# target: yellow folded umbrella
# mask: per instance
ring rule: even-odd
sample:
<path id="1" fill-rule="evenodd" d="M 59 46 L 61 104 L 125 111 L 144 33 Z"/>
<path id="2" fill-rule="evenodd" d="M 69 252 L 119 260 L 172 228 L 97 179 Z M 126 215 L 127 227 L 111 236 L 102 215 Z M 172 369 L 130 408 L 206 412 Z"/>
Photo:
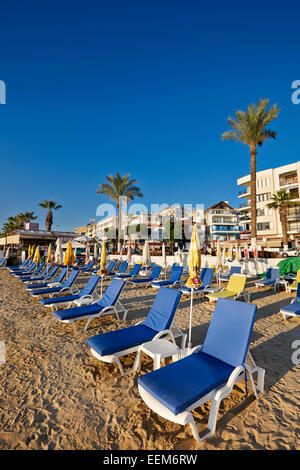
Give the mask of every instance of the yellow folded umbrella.
<path id="1" fill-rule="evenodd" d="M 73 265 L 75 262 L 74 254 L 73 253 L 71 241 L 69 240 L 66 251 L 64 259 L 64 265 Z"/>
<path id="2" fill-rule="evenodd" d="M 201 252 L 199 239 L 196 225 L 194 225 L 192 235 L 189 251 L 188 257 L 189 277 L 185 286 L 191 288 L 193 286 L 192 278 L 199 276 L 201 267 Z"/>
<path id="3" fill-rule="evenodd" d="M 40 263 L 41 262 L 41 258 L 39 248 L 39 246 L 37 246 L 33 257 L 33 262 L 38 263 Z"/>
<path id="4" fill-rule="evenodd" d="M 52 258 L 52 247 L 50 242 L 48 249 L 47 259 L 47 263 L 50 263 Z"/>
<path id="5" fill-rule="evenodd" d="M 102 245 L 100 261 L 100 270 L 98 271 L 98 275 L 105 274 L 106 274 L 106 243 L 107 242 L 103 241 Z"/>

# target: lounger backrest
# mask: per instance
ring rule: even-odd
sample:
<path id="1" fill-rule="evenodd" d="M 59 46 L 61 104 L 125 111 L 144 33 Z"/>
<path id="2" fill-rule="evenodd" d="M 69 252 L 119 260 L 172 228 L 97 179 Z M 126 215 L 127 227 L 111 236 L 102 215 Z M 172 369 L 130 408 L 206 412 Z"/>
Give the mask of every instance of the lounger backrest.
<path id="1" fill-rule="evenodd" d="M 141 264 L 135 264 L 130 274 L 133 276 L 137 275 L 139 272 L 142 266 Z"/>
<path id="2" fill-rule="evenodd" d="M 64 281 L 63 287 L 71 287 L 77 277 L 79 273 L 79 271 L 77 270 L 72 270 L 69 276 L 65 282 Z"/>
<path id="3" fill-rule="evenodd" d="M 97 304 L 102 307 L 113 306 L 117 301 L 120 296 L 123 289 L 125 285 L 125 281 L 121 279 L 113 279 L 110 283 L 104 295 L 103 296 Z"/>
<path id="4" fill-rule="evenodd" d="M 228 299 L 218 299 L 207 333 L 202 349 L 202 351 L 235 367 L 244 363 L 248 349 L 253 325 L 257 308 L 256 304 L 250 304 Z"/>
<path id="5" fill-rule="evenodd" d="M 55 282 L 60 283 L 62 282 L 65 277 L 67 273 L 67 268 L 62 268 L 61 272 L 60 273 L 55 281 Z"/>
<path id="6" fill-rule="evenodd" d="M 120 267 L 119 273 L 125 273 L 128 266 L 128 264 L 125 260 L 122 264 L 121 269 Z"/>
<path id="7" fill-rule="evenodd" d="M 150 277 L 150 279 L 155 279 L 159 277 L 162 267 L 160 266 L 156 266 L 152 271 Z"/>
<path id="8" fill-rule="evenodd" d="M 183 268 L 184 267 L 179 266 L 175 265 L 177 266 L 173 266 L 169 281 L 173 283 L 180 280 L 182 274 Z"/>
<path id="9" fill-rule="evenodd" d="M 174 316 L 181 296 L 181 292 L 176 290 L 165 287 L 161 287 L 158 291 L 150 311 L 145 320 L 144 325 L 156 331 L 162 331 L 170 328 Z"/>
<path id="10" fill-rule="evenodd" d="M 87 295 L 91 295 L 94 291 L 100 278 L 97 274 L 93 274 L 95 275 L 92 275 L 82 290 L 80 291 L 80 295 L 82 296 Z"/>
<path id="11" fill-rule="evenodd" d="M 210 285 L 213 275 L 214 269 L 212 268 L 202 268 L 200 274 L 200 278 L 202 282 L 202 287 L 206 287 L 206 286 Z"/>
<path id="12" fill-rule="evenodd" d="M 115 262 L 116 261 L 110 261 L 109 266 L 108 264 L 107 271 L 109 272 L 114 268 Z"/>
<path id="13" fill-rule="evenodd" d="M 240 274 L 241 272 L 241 267 L 239 266 L 232 266 L 230 269 L 230 275 L 235 274 Z"/>
<path id="14" fill-rule="evenodd" d="M 296 278 L 296 282 L 299 283 L 300 281 L 300 269 L 297 270 Z"/>
<path id="15" fill-rule="evenodd" d="M 297 292 L 296 296 L 297 302 L 300 297 L 300 283 L 297 283 Z"/>
<path id="16" fill-rule="evenodd" d="M 94 262 L 94 259 L 90 261 L 87 266 L 87 269 L 89 269 L 93 266 Z"/>
<path id="17" fill-rule="evenodd" d="M 48 276 L 49 277 L 53 277 L 55 275 L 59 268 L 58 266 L 54 266 L 52 269 L 52 270 L 49 271 Z"/>
<path id="18" fill-rule="evenodd" d="M 244 290 L 246 281 L 246 277 L 241 275 L 234 274 L 232 275 L 231 275 L 229 280 L 228 285 L 226 290 L 237 293 L 241 292 Z"/>
<path id="19" fill-rule="evenodd" d="M 275 280 L 279 278 L 279 274 L 280 272 L 279 268 L 268 268 L 266 272 L 266 276 L 264 277 L 268 280 L 272 280 L 275 279 Z"/>

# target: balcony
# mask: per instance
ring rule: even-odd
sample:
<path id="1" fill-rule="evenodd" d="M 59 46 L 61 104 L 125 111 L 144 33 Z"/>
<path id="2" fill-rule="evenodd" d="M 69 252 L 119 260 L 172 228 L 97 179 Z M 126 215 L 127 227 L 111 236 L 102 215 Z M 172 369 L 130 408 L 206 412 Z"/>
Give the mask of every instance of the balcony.
<path id="1" fill-rule="evenodd" d="M 241 197 L 245 197 L 245 196 L 250 194 L 250 188 L 249 188 L 246 187 L 242 189 L 238 191 L 238 195 L 239 199 Z"/>
<path id="2" fill-rule="evenodd" d="M 250 203 L 249 202 L 245 202 L 240 204 L 239 203 L 239 208 L 242 208 L 240 209 L 245 208 L 250 208 Z"/>
<path id="3" fill-rule="evenodd" d="M 297 187 L 298 183 L 298 176 L 296 171 L 289 173 L 279 177 L 279 183 L 280 187 L 281 187 L 296 185 Z"/>

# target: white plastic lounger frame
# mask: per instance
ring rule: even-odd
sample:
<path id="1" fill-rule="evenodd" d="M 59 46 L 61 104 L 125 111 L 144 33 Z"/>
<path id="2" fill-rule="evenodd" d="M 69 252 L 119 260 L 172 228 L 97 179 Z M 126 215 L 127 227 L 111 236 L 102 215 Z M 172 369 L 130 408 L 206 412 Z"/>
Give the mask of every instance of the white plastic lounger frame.
<path id="1" fill-rule="evenodd" d="M 77 293 L 80 292 L 79 288 L 75 286 L 71 286 L 73 287 L 66 287 L 57 292 L 41 294 L 34 296 L 35 297 L 40 299 L 47 298 L 52 298 L 58 295 L 60 296 L 62 294 L 70 294 L 72 295 Z M 55 285 L 57 283 L 53 283 L 53 285 L 49 288 L 54 287 L 58 287 L 63 284 L 58 283 Z"/>
<path id="2" fill-rule="evenodd" d="M 143 343 L 128 349 L 120 351 L 110 355 L 102 356 L 98 353 L 92 348 L 90 348 L 92 353 L 94 357 L 103 362 L 110 363 L 114 363 L 118 365 L 120 372 L 122 376 L 126 376 L 133 372 L 140 370 L 141 364 L 141 354 L 139 354 L 139 350 L 143 345 Z M 137 352 L 134 362 L 133 366 L 126 371 L 125 372 L 120 361 L 120 358 L 129 354 L 133 353 Z M 160 338 L 164 337 L 165 339 L 169 337 L 175 343 L 174 337 L 170 328 L 169 330 L 164 330 L 159 332 L 153 337 L 152 341 L 156 340 Z M 143 324 L 145 322 L 141 321 L 135 325 Z"/>
<path id="3" fill-rule="evenodd" d="M 68 323 L 72 324 L 75 333 L 83 331 L 86 331 L 88 326 L 93 319 L 101 317 L 105 315 L 109 315 L 113 313 L 115 314 L 119 322 L 123 321 L 123 323 L 126 319 L 128 311 L 119 300 L 118 300 L 114 306 L 108 306 L 102 309 L 100 313 L 83 315 L 81 317 L 77 317 L 73 319 L 59 320 L 63 323 Z M 84 327 L 80 329 L 77 328 L 75 322 L 81 320 L 87 320 L 87 321 Z M 121 319 L 119 315 L 121 313 L 123 313 L 123 318 Z"/>
<path id="4" fill-rule="evenodd" d="M 69 308 L 78 306 L 87 305 L 94 303 L 100 300 L 100 295 L 94 291 L 93 294 L 87 294 L 78 298 L 78 299 L 73 300 L 69 301 L 62 301 L 59 303 L 55 303 L 47 305 L 43 305 L 49 308 L 53 311 L 61 309 L 62 305 L 65 308 Z"/>
<path id="5" fill-rule="evenodd" d="M 284 320 L 287 320 L 288 317 L 296 317 L 300 318 L 300 314 L 297 314 L 293 312 L 284 311 L 284 307 L 280 310 L 282 314 Z M 297 301 L 297 299 L 295 298 L 289 303 L 291 304 L 296 303 L 294 302 L 299 302 L 299 305 L 300 304 L 299 300 Z"/>
<path id="6" fill-rule="evenodd" d="M 245 367 L 241 366 L 236 367 L 231 374 L 226 384 L 222 385 L 195 402 L 184 411 L 176 415 L 174 414 L 166 407 L 155 398 L 140 385 L 138 385 L 140 394 L 145 403 L 160 416 L 172 422 L 183 425 L 189 424 L 191 428 L 194 437 L 198 443 L 213 435 L 216 429 L 218 410 L 223 399 L 230 395 L 234 385 L 238 382 L 245 379 L 245 369 L 247 370 L 253 391 L 256 398 L 264 391 L 264 380 L 265 370 L 256 365 L 250 353 L 248 351 Z M 196 424 L 191 411 L 197 408 L 211 399 L 212 401 L 207 428 L 199 434 Z M 257 373 L 257 386 L 256 388 L 253 375 Z"/>

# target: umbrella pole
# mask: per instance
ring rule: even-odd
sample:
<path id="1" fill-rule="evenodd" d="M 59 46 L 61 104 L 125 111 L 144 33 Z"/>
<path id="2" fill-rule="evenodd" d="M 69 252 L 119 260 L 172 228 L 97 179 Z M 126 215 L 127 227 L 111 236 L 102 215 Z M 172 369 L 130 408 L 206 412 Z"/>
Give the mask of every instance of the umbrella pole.
<path id="1" fill-rule="evenodd" d="M 190 351 L 192 346 L 191 341 L 191 336 L 192 324 L 192 320 L 193 302 L 193 294 L 194 290 L 192 286 L 191 291 L 190 309 L 189 330 L 189 335 L 188 346 L 188 350 Z"/>
<path id="2" fill-rule="evenodd" d="M 103 275 L 101 275 L 101 298 L 102 298 L 103 284 Z"/>

